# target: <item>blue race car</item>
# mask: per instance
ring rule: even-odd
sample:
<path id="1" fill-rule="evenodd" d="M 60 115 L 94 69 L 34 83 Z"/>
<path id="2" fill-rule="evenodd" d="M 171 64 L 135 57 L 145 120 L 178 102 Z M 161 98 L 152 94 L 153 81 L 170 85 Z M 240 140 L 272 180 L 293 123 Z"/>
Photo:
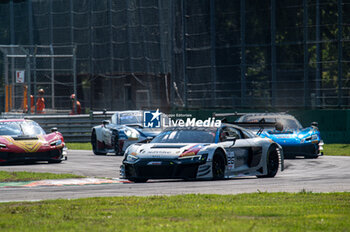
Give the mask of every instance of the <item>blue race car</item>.
<path id="1" fill-rule="evenodd" d="M 149 140 L 153 138 L 160 133 L 163 129 L 162 127 L 158 128 L 150 128 L 144 127 L 144 111 L 138 110 L 132 111 L 119 111 L 113 114 L 111 120 L 104 120 L 101 125 L 96 126 L 92 128 L 91 137 L 92 150 L 95 155 L 105 155 L 108 153 L 115 153 L 115 155 L 123 155 L 127 147 L 134 143 L 138 143 Z M 167 118 L 167 116 L 162 113 L 158 113 L 163 117 Z"/>
<path id="2" fill-rule="evenodd" d="M 285 158 L 295 158 L 295 156 L 303 156 L 306 158 L 317 158 L 323 154 L 323 144 L 317 122 L 313 122 L 310 127 L 303 128 L 299 121 L 291 115 L 283 113 L 249 113 L 243 115 L 236 120 L 235 123 L 248 128 L 254 131 L 263 138 L 269 138 L 282 146 Z"/>

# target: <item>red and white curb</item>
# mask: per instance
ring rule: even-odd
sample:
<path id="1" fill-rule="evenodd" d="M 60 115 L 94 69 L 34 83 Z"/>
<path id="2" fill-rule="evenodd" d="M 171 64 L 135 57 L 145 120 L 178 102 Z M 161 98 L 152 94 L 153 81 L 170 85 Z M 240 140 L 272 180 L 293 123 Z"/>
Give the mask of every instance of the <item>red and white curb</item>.
<path id="1" fill-rule="evenodd" d="M 129 183 L 131 182 L 127 180 L 115 179 L 108 179 L 88 178 L 83 178 L 79 179 L 70 179 L 48 180 L 32 181 L 24 182 L 4 182 L 0 183 L 0 188 L 3 187 L 29 187 L 48 186 L 57 186 L 78 185 L 89 185 L 110 184 L 118 184 Z"/>

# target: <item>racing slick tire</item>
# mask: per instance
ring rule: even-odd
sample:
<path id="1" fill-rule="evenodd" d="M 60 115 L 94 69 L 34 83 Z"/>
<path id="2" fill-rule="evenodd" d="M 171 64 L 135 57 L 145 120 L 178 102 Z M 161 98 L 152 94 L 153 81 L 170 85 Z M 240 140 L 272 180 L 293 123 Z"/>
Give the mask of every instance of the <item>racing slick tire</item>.
<path id="1" fill-rule="evenodd" d="M 119 139 L 118 135 L 115 135 L 114 140 L 114 147 L 115 155 L 117 156 L 121 156 L 123 155 L 119 146 L 119 142 L 118 144 Z"/>
<path id="2" fill-rule="evenodd" d="M 279 167 L 279 156 L 278 154 L 275 146 L 271 146 L 268 151 L 267 158 L 267 174 L 265 175 L 257 175 L 258 178 L 270 178 L 275 177 L 276 173 L 277 174 Z"/>
<path id="3" fill-rule="evenodd" d="M 95 155 L 106 155 L 106 153 L 100 152 L 97 151 L 97 138 L 95 130 L 93 130 L 91 137 L 92 150 Z"/>
<path id="4" fill-rule="evenodd" d="M 317 148 L 315 148 L 314 152 L 308 155 L 305 155 L 304 158 L 307 159 L 317 159 L 319 156 L 320 150 L 319 152 L 319 148 L 317 145 Z"/>
<path id="5" fill-rule="evenodd" d="M 225 171 L 225 160 L 223 152 L 219 150 L 220 151 L 216 151 L 213 158 L 212 165 L 213 180 L 219 180 L 224 179 Z"/>

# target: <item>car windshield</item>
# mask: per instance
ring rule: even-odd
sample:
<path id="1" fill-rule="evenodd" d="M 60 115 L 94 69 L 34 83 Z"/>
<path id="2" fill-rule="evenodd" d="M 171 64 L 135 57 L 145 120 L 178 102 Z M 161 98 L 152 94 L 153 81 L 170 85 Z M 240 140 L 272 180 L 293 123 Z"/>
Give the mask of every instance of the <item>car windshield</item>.
<path id="1" fill-rule="evenodd" d="M 168 130 L 163 132 L 154 138 L 151 142 L 152 143 L 214 143 L 215 139 L 216 131 L 218 129 L 211 129 L 207 128 L 209 129 L 180 129 Z"/>
<path id="2" fill-rule="evenodd" d="M 264 118 L 265 122 L 271 123 L 280 122 L 283 124 L 284 130 L 292 130 L 301 129 L 302 127 L 302 126 L 298 121 L 297 119 L 293 118 L 289 118 L 277 116 L 243 116 L 236 121 L 239 122 L 255 122 L 257 123 Z"/>
<path id="3" fill-rule="evenodd" d="M 44 130 L 35 122 L 31 121 L 12 121 L 14 122 L 9 121 L 7 122 L 0 122 L 0 136 L 34 136 L 40 134 L 45 134 Z"/>
<path id="4" fill-rule="evenodd" d="M 143 124 L 143 117 L 141 113 L 139 112 L 130 112 L 126 113 L 120 113 L 119 116 L 119 124 L 122 125 L 139 124 Z"/>
<path id="5" fill-rule="evenodd" d="M 123 113 L 117 113 L 113 115 L 111 119 L 113 124 L 124 125 L 133 126 L 139 128 L 141 128 L 146 131 L 158 131 L 163 129 L 163 127 L 168 125 L 169 123 L 169 119 L 167 115 L 162 113 L 161 116 L 161 127 L 154 127 L 156 128 L 148 127 L 144 127 L 143 114 L 143 112 L 127 112 Z"/>

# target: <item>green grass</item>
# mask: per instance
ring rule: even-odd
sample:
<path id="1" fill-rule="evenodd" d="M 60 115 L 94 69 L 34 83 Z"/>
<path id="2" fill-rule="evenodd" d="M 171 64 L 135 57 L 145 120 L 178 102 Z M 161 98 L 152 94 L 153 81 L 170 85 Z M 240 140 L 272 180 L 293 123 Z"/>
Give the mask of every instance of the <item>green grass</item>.
<path id="1" fill-rule="evenodd" d="M 92 150 L 92 148 L 91 143 L 66 143 L 67 148 L 73 150 Z"/>
<path id="2" fill-rule="evenodd" d="M 188 195 L 141 197 L 122 197 L 92 198 L 72 200 L 55 200 L 35 202 L 0 203 L 0 231 L 153 231 L 268 231 L 350 231 L 350 193 L 313 193 L 303 192 L 301 193 L 262 193 L 231 195 Z"/>
<path id="3" fill-rule="evenodd" d="M 72 174 L 62 174 L 46 173 L 26 172 L 23 171 L 19 172 L 14 172 L 0 171 L 0 182 L 9 182 L 24 181 L 39 180 L 54 179 L 58 179 L 77 178 L 81 178 L 84 176 L 80 176 Z M 1 232 L 1 228 L 0 226 L 0 230 Z"/>
<path id="4" fill-rule="evenodd" d="M 324 147 L 324 153 L 325 155 L 336 156 L 350 156 L 350 144 L 325 144 Z"/>

